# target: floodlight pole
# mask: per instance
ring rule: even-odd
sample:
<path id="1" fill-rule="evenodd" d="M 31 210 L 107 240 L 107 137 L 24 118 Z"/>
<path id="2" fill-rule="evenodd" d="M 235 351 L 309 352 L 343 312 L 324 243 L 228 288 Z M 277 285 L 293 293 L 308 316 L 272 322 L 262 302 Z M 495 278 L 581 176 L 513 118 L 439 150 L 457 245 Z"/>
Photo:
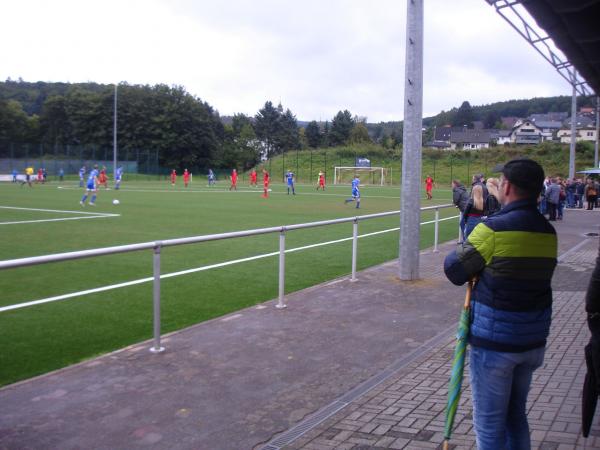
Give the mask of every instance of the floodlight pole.
<path id="1" fill-rule="evenodd" d="M 573 179 L 575 175 L 575 153 L 577 134 L 576 128 L 577 122 L 577 100 L 576 77 L 574 74 L 572 84 L 572 91 L 571 114 L 571 137 L 570 142 L 569 165 L 569 179 Z"/>
<path id="2" fill-rule="evenodd" d="M 420 188 L 421 166 L 422 128 L 423 68 L 423 32 L 424 0 L 407 0 L 407 7 L 405 81 L 404 96 L 404 116 L 402 178 L 400 229 L 399 269 L 399 279 L 404 280 L 414 280 L 419 278 L 420 226 Z"/>
<path id="3" fill-rule="evenodd" d="M 113 176 L 116 181 L 117 165 L 117 87 L 119 86 L 115 83 L 114 90 L 114 102 L 113 125 Z"/>

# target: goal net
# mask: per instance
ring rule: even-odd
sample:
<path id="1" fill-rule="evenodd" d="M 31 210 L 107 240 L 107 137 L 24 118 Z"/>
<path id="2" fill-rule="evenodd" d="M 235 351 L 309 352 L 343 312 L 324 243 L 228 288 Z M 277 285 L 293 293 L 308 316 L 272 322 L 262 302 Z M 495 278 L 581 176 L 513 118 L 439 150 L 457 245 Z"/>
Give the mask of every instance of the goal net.
<path id="1" fill-rule="evenodd" d="M 334 169 L 334 184 L 350 184 L 355 175 L 358 175 L 361 181 L 361 185 L 379 185 L 383 186 L 385 184 L 387 176 L 387 169 L 382 167 L 346 167 L 336 166 Z"/>

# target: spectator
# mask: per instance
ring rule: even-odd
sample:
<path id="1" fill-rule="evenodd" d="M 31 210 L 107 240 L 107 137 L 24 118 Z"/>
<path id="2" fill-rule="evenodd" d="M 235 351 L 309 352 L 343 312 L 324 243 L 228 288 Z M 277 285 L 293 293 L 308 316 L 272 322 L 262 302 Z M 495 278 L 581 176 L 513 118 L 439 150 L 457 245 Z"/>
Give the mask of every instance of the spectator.
<path id="1" fill-rule="evenodd" d="M 477 224 L 481 222 L 484 212 L 484 205 L 483 186 L 480 184 L 475 184 L 472 188 L 472 193 L 465 209 L 465 214 L 466 220 L 464 238 L 466 239 Z"/>
<path id="2" fill-rule="evenodd" d="M 539 212 L 536 203 L 544 178 L 543 168 L 531 159 L 511 160 L 501 168 L 503 174 L 499 187 L 499 199 L 503 207 L 501 211 L 478 224 L 468 239 L 445 259 L 444 268 L 447 277 L 453 284 L 460 285 L 475 277 L 479 278 L 472 292 L 471 326 L 469 335 L 470 351 L 470 368 L 474 427 L 476 435 L 476 445 L 479 450 L 514 449 L 531 449 L 526 405 L 533 372 L 543 364 L 546 341 L 549 333 L 552 311 L 552 290 L 551 281 L 557 260 L 557 242 L 555 230 Z"/>
<path id="3" fill-rule="evenodd" d="M 593 210 L 596 203 L 597 197 L 597 189 L 596 185 L 593 180 L 589 178 L 586 186 L 584 192 L 587 202 L 587 210 Z"/>
<path id="4" fill-rule="evenodd" d="M 581 179 L 577 179 L 576 184 L 576 207 L 582 209 L 583 207 L 584 195 L 585 185 Z"/>
<path id="5" fill-rule="evenodd" d="M 566 207 L 569 208 L 574 208 L 575 206 L 576 188 L 576 180 L 574 179 L 569 179 L 566 183 Z"/>
<path id="6" fill-rule="evenodd" d="M 559 177 L 557 180 L 557 185 L 558 185 L 560 189 L 559 196 L 559 201 L 557 209 L 557 220 L 562 220 L 563 218 L 563 212 L 565 207 L 567 195 L 566 194 L 566 190 L 565 181 L 563 180 Z"/>
<path id="7" fill-rule="evenodd" d="M 551 178 L 550 184 L 546 189 L 545 195 L 547 210 L 549 217 L 549 221 L 556 221 L 558 205 L 560 200 L 560 189 L 555 178 Z"/>
<path id="8" fill-rule="evenodd" d="M 476 174 L 474 174 L 472 178 L 472 183 L 471 194 L 472 196 L 472 191 L 474 186 L 478 185 L 482 187 L 484 202 L 487 197 L 488 193 L 486 185 L 484 178 L 484 175 L 480 173 Z"/>
<path id="9" fill-rule="evenodd" d="M 469 201 L 469 195 L 466 190 L 465 186 L 458 179 L 452 180 L 453 203 L 459 210 L 461 214 L 460 217 L 460 224 L 461 236 L 464 236 L 465 226 L 465 210 L 467 205 Z"/>
<path id="10" fill-rule="evenodd" d="M 486 183 L 486 186 L 488 190 L 488 196 L 485 201 L 484 210 L 484 215 L 489 216 L 501 210 L 501 205 L 499 201 L 499 180 L 496 178 L 489 178 Z"/>

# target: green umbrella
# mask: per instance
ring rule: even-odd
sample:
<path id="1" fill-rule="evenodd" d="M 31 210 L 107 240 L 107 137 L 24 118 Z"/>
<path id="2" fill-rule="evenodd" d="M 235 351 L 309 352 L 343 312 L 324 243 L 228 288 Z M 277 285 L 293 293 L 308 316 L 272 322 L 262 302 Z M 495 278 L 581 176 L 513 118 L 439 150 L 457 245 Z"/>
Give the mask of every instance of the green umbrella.
<path id="1" fill-rule="evenodd" d="M 448 393 L 448 401 L 446 409 L 446 418 L 444 434 L 445 439 L 443 449 L 448 450 L 449 446 L 449 442 L 460 397 L 465 361 L 465 356 L 467 344 L 467 340 L 470 326 L 469 322 L 471 293 L 474 285 L 474 279 L 468 282 L 463 311 L 462 310 L 457 333 L 457 340 L 452 367 Z"/>

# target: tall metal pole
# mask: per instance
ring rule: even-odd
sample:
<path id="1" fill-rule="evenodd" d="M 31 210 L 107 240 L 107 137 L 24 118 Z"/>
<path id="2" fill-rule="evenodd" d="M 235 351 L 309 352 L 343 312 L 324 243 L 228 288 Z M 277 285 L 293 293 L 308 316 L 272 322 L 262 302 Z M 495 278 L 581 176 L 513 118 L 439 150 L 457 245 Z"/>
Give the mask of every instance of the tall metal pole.
<path id="1" fill-rule="evenodd" d="M 113 117 L 114 115 L 113 122 L 113 177 L 116 177 L 117 167 L 117 84 L 115 84 L 114 91 L 114 112 Z"/>
<path id="2" fill-rule="evenodd" d="M 570 143 L 569 166 L 569 179 L 573 179 L 575 175 L 575 153 L 577 133 L 576 129 L 577 121 L 577 103 L 576 77 L 574 74 L 572 82 L 572 93 L 571 116 L 571 136 Z"/>
<path id="3" fill-rule="evenodd" d="M 598 141 L 600 141 L 600 97 L 596 97 L 596 141 L 594 144 L 594 169 L 598 169 L 600 166 L 598 166 Z"/>
<path id="4" fill-rule="evenodd" d="M 424 0 L 407 0 L 407 9 L 406 57 L 404 99 L 404 121 L 401 200 L 400 235 L 399 264 L 399 279 L 404 280 L 414 280 L 419 277 L 420 211 L 420 189 L 421 167 L 423 78 L 423 33 Z"/>

